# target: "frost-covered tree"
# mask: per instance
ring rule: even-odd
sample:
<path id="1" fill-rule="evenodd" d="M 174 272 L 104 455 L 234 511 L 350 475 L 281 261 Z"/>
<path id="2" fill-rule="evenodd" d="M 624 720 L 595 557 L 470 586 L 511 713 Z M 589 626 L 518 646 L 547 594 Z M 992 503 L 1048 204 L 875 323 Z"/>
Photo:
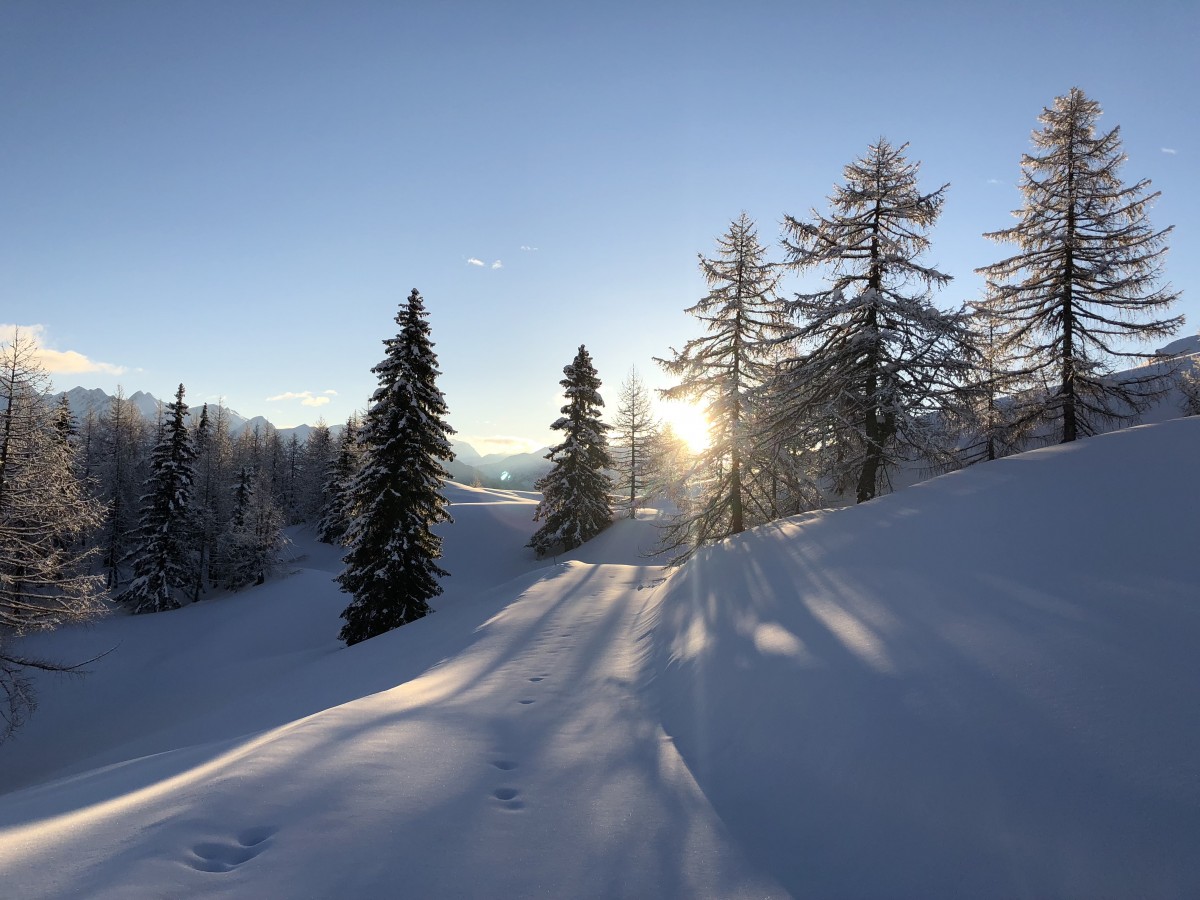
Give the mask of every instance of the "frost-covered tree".
<path id="1" fill-rule="evenodd" d="M 995 318 L 986 304 L 977 304 L 971 319 L 976 351 L 976 366 L 967 379 L 968 403 L 961 414 L 948 416 L 944 422 L 946 428 L 959 436 L 958 460 L 963 465 L 994 460 L 1020 451 L 1028 436 L 1028 421 L 1022 421 L 1019 411 L 1024 401 L 1020 380 L 1014 374 L 1012 361 L 1005 354 Z"/>
<path id="2" fill-rule="evenodd" d="M 298 515 L 300 520 L 314 525 L 319 522 L 327 500 L 325 491 L 326 477 L 336 451 L 330 429 L 323 419 L 318 419 L 303 446 L 303 458 L 298 481 Z"/>
<path id="3" fill-rule="evenodd" d="M 160 426 L 160 437 L 151 455 L 151 470 L 142 499 L 136 543 L 131 555 L 134 578 L 117 599 L 137 614 L 178 609 L 194 583 L 193 537 L 194 533 L 191 505 L 194 477 L 193 465 L 195 453 L 186 421 L 189 412 L 184 400 L 184 388 L 182 383 Z"/>
<path id="4" fill-rule="evenodd" d="M 94 552 L 83 548 L 83 541 L 100 525 L 102 510 L 88 497 L 76 471 L 76 453 L 70 439 L 72 426 L 68 409 L 64 420 L 62 407 L 55 413 L 48 401 L 48 379 L 36 359 L 36 343 L 17 332 L 12 341 L 0 346 L 0 631 L 45 628 L 91 616 L 100 611 L 101 582 L 89 569 Z"/>
<path id="5" fill-rule="evenodd" d="M 1127 156 L 1122 152 L 1118 126 L 1104 133 L 1096 130 L 1101 107 L 1074 87 L 1038 117 L 1042 127 L 1032 133 L 1034 152 L 1023 155 L 1021 188 L 1024 198 L 1016 226 L 985 235 L 993 240 L 1018 246 L 1018 254 L 978 270 L 988 281 L 987 305 L 1002 329 L 1001 348 L 1017 360 L 1017 372 L 1027 389 L 1019 417 L 1027 423 L 1052 425 L 1059 441 L 1067 442 L 1096 433 L 1109 425 L 1132 419 L 1163 393 L 1165 385 L 1157 368 L 1114 377 L 1114 361 L 1144 359 L 1147 355 L 1126 348 L 1131 341 L 1159 340 L 1176 332 L 1183 316 L 1157 318 L 1179 295 L 1159 283 L 1170 227 L 1156 232 L 1147 221 L 1147 208 L 1160 194 L 1148 192 L 1148 178 L 1126 186 L 1119 175 Z"/>
<path id="6" fill-rule="evenodd" d="M 84 543 L 101 521 L 102 509 L 87 493 L 79 477 L 69 409 L 52 410 L 48 401 L 48 378 L 37 360 L 37 345 L 19 332 L 0 347 L 0 741 L 21 725 L 36 704 L 32 686 L 27 674 L 30 669 L 66 671 L 76 667 L 12 653 L 7 645 L 10 638 L 31 630 L 41 630 L 88 619 L 103 613 L 103 577 L 91 573 L 92 551 Z"/>
<path id="7" fill-rule="evenodd" d="M 218 545 L 220 584 L 225 589 L 236 590 L 249 585 L 260 585 L 279 567 L 281 550 L 288 544 L 283 529 L 283 517 L 273 497 L 268 483 L 246 466 L 239 470 L 232 491 L 231 518 L 220 538 Z"/>
<path id="8" fill-rule="evenodd" d="M 650 395 L 635 366 L 620 387 L 618 404 L 612 427 L 612 455 L 618 475 L 616 489 L 629 518 L 635 518 L 640 502 L 647 492 L 654 460 L 651 451 L 658 425 L 652 409 Z"/>
<path id="9" fill-rule="evenodd" d="M 844 167 L 845 184 L 834 187 L 829 216 L 813 210 L 811 222 L 785 217 L 785 243 L 789 265 L 800 273 L 820 268 L 828 269 L 828 288 L 796 295 L 790 306 L 799 323 L 787 339 L 799 351 L 782 367 L 773 416 L 775 426 L 800 435 L 802 445 L 820 450 L 821 468 L 837 494 L 853 491 L 858 503 L 874 498 L 887 483 L 887 472 L 906 459 L 939 460 L 945 453 L 935 415 L 964 401 L 963 383 L 972 366 L 971 337 L 965 312 L 945 313 L 932 304 L 932 289 L 950 282 L 950 276 L 917 261 L 930 245 L 926 234 L 939 217 L 947 185 L 923 194 L 917 184 L 919 165 L 905 159 L 906 144 L 896 148 L 882 138 L 863 157 Z"/>
<path id="10" fill-rule="evenodd" d="M 146 474 L 145 447 L 148 443 L 149 425 L 118 385 L 107 410 L 99 422 L 97 480 L 97 495 L 106 511 L 101 537 L 102 557 L 108 590 L 115 594 L 124 582 L 125 572 L 123 565 L 129 555 L 138 522 L 138 504 Z"/>
<path id="11" fill-rule="evenodd" d="M 647 488 L 648 494 L 672 502 L 680 512 L 686 509 L 689 498 L 688 492 L 694 461 L 693 455 L 686 442 L 675 431 L 669 421 L 656 431 L 648 448 L 650 459 L 650 475 Z"/>
<path id="12" fill-rule="evenodd" d="M 743 212 L 717 242 L 717 255 L 711 259 L 700 255 L 700 268 L 710 287 L 709 294 L 685 311 L 702 321 L 707 333 L 689 341 L 669 359 L 656 360 L 668 373 L 681 379 L 677 385 L 659 392 L 665 399 L 702 402 L 710 428 L 710 445 L 699 456 L 696 467 L 698 493 L 690 510 L 674 520 L 664 533 L 663 547 L 681 550 L 680 561 L 701 544 L 739 533 L 747 527 L 746 493 L 754 472 L 749 464 L 756 436 L 750 429 L 755 395 L 771 372 L 768 356 L 781 323 L 781 306 L 777 295 L 778 267 L 767 261 L 753 221 Z"/>
<path id="13" fill-rule="evenodd" d="M 339 438 L 337 450 L 325 471 L 323 502 L 317 524 L 318 540 L 330 544 L 344 544 L 347 531 L 355 513 L 351 488 L 358 470 L 361 455 L 359 451 L 359 422 L 356 416 L 351 416 L 346 423 Z"/>
<path id="14" fill-rule="evenodd" d="M 600 418 L 604 402 L 599 392 L 601 382 L 587 348 L 581 344 L 573 361 L 563 369 L 564 377 L 560 382 L 567 402 L 559 411 L 563 414 L 551 426 L 552 430 L 563 432 L 563 440 L 551 448 L 546 457 L 554 467 L 536 483 L 536 489 L 544 494 L 536 509 L 534 519 L 542 523 L 528 544 L 539 556 L 574 549 L 597 535 L 612 523 L 612 510 L 610 502 L 611 481 L 605 470 L 612 467 L 606 434 L 609 428 Z"/>
<path id="15" fill-rule="evenodd" d="M 372 370 L 379 380 L 360 432 L 362 464 L 349 490 L 350 504 L 356 513 L 347 531 L 346 567 L 337 580 L 354 598 L 341 615 L 346 621 L 339 636 L 350 645 L 422 618 L 432 610 L 428 602 L 442 592 L 438 579 L 448 574 L 435 563 L 441 557 L 441 540 L 432 527 L 450 519 L 442 482 L 449 477 L 441 462 L 454 460 L 449 437 L 454 431 L 446 422 L 447 406 L 436 382 L 439 373 L 423 299 L 415 288 L 395 316 L 400 333 L 384 341 L 386 357 Z"/>

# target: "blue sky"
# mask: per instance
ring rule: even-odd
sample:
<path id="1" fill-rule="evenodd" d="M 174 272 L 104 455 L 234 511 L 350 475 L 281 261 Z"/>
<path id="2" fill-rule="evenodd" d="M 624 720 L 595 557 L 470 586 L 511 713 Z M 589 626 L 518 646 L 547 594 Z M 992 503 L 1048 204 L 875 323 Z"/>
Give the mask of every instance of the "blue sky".
<path id="1" fill-rule="evenodd" d="M 84 2 L 8 1 L 0 11 L 0 322 L 34 328 L 56 357 L 55 388 L 122 386 L 166 397 L 183 381 L 191 403 L 222 397 L 235 410 L 289 426 L 321 416 L 334 423 L 364 405 L 397 305 L 414 286 L 426 297 L 453 425 L 482 450 L 547 444 L 559 404 L 557 381 L 581 342 L 589 346 L 614 406 L 617 387 L 632 365 L 655 387 L 668 384 L 651 361 L 697 333 L 683 310 L 706 292 L 695 262 L 743 209 L 756 219 L 763 242 L 776 243 L 782 216 L 821 207 L 843 167 L 880 135 L 909 146 L 929 189 L 951 182 L 929 261 L 956 278 L 937 298 L 946 307 L 978 296 L 982 282 L 971 271 L 1009 252 L 980 236 L 1010 224 L 1021 158 L 1041 108 L 1076 84 L 1105 108 L 1102 126 L 1122 126 L 1128 181 L 1149 176 L 1163 195 L 1150 214 L 1156 227 L 1174 226 L 1166 277 L 1184 292 L 1185 333 L 1200 328 L 1200 189 L 1197 177 L 1200 4 L 1189 2 L 1100 3 L 698 3 Z"/>

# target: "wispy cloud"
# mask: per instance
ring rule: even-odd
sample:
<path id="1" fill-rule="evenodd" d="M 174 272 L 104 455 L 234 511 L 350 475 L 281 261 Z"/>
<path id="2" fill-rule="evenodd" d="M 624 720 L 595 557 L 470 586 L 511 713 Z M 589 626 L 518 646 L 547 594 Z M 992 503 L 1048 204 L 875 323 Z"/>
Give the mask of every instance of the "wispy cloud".
<path id="1" fill-rule="evenodd" d="M 1162 153 L 1170 155 L 1176 155 L 1178 151 L 1175 148 L 1164 147 L 1160 148 Z"/>
<path id="2" fill-rule="evenodd" d="M 536 252 L 539 248 L 533 246 L 525 245 L 521 245 L 519 250 L 525 251 Z"/>
<path id="3" fill-rule="evenodd" d="M 10 343 L 18 333 L 32 341 L 36 348 L 34 359 L 50 374 L 68 374 L 101 373 L 113 375 L 122 375 L 129 371 L 127 367 L 90 359 L 85 355 L 73 350 L 58 350 L 47 347 L 47 327 L 41 324 L 25 325 L 4 324 L 0 322 L 0 343 Z"/>
<path id="4" fill-rule="evenodd" d="M 495 260 L 491 265 L 491 269 L 499 269 L 503 268 L 503 263 L 499 260 Z"/>
<path id="5" fill-rule="evenodd" d="M 485 265 L 484 261 L 480 259 L 471 257 L 467 259 L 467 265 L 477 266 L 481 267 Z"/>
<path id="6" fill-rule="evenodd" d="M 322 392 L 318 395 L 308 390 L 300 392 L 286 392 L 266 398 L 265 402 L 273 402 L 299 400 L 302 406 L 319 407 L 331 403 L 331 396 L 336 395 L 336 391 L 328 390 Z"/>

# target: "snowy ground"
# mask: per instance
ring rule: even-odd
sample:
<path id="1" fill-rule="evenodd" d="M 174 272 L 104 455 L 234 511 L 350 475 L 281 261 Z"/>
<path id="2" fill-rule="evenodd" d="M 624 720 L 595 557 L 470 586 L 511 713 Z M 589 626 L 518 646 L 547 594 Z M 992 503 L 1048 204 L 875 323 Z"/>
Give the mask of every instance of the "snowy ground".
<path id="1" fill-rule="evenodd" d="M 43 680 L 40 709 L 18 738 L 0 747 L 0 891 L 4 897 L 1000 897 L 1195 896 L 1200 893 L 1200 653 L 1200 597 L 1195 576 L 1200 418 L 1154 425 L 979 466 L 864 505 L 777 523 L 704 551 L 674 575 L 641 554 L 654 541 L 651 521 L 624 521 L 568 559 L 539 563 L 521 548 L 533 529 L 531 495 L 449 486 L 456 523 L 446 529 L 446 590 L 433 617 L 348 649 L 335 641 L 345 598 L 330 581 L 338 555 L 300 535 L 295 573 L 261 587 L 166 614 L 112 620 L 31 640 L 27 650 L 78 659 L 115 646 L 87 677 Z"/>

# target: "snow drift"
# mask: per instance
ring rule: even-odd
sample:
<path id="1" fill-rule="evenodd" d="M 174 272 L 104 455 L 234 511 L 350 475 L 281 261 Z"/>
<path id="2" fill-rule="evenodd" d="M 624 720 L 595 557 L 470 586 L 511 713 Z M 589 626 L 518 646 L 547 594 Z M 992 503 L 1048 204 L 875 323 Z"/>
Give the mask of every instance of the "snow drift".
<path id="1" fill-rule="evenodd" d="M 1200 891 L 1200 701 L 1200 594 L 1196 582 L 1196 499 L 1200 497 L 1200 419 L 1184 419 L 1029 453 L 948 475 L 861 506 L 779 522 L 701 552 L 667 585 L 654 632 L 661 718 L 718 814 L 753 858 L 799 896 L 1012 897 L 1185 896 Z"/>
<path id="2" fill-rule="evenodd" d="M 335 640 L 345 599 L 331 579 L 338 553 L 299 534 L 292 575 L 181 610 L 40 635 L 26 650 L 73 659 L 115 647 L 84 679 L 41 679 L 41 708 L 18 738 L 0 748 L 0 894 L 22 898 L 283 897 L 1168 897 L 1200 894 L 1195 835 L 1200 833 L 1200 605 L 1194 571 L 1200 418 L 1167 422 L 981 465 L 866 504 L 777 523 L 706 549 L 673 574 L 642 555 L 653 544 L 653 513 L 618 524 L 568 558 L 538 562 L 526 549 L 535 497 L 449 485 L 455 523 L 445 527 L 447 580 L 433 616 L 348 649 Z"/>

